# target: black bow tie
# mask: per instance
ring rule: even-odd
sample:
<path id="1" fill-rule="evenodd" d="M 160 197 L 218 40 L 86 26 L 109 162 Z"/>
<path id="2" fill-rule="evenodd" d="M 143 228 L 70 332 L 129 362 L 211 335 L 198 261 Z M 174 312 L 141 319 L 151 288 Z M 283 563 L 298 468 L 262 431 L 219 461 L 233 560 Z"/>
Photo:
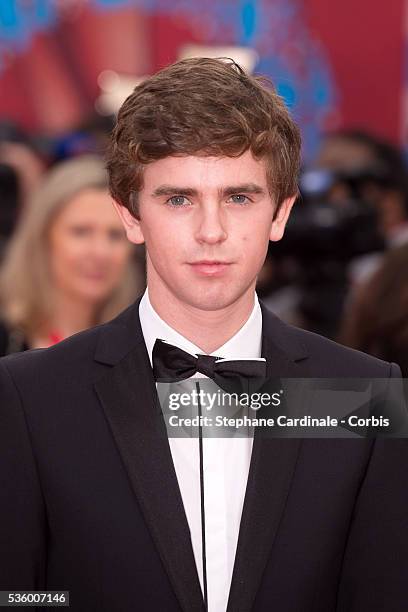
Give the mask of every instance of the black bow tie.
<path id="1" fill-rule="evenodd" d="M 168 383 L 180 381 L 192 377 L 197 371 L 212 379 L 220 387 L 228 391 L 232 390 L 236 391 L 247 386 L 242 382 L 251 383 L 257 387 L 266 377 L 266 362 L 258 360 L 222 360 L 218 357 L 204 354 L 198 354 L 194 356 L 183 350 L 160 339 L 156 339 L 152 352 L 153 371 L 156 382 Z"/>

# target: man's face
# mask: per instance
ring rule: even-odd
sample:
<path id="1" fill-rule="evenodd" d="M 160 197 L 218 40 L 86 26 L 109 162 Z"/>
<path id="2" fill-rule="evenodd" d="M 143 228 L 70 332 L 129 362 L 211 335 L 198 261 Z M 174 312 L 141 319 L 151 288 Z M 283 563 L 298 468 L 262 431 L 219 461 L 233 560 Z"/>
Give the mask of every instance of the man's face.
<path id="1" fill-rule="evenodd" d="M 145 167 L 143 189 L 138 193 L 139 209 L 139 220 L 134 219 L 124 207 L 117 206 L 127 230 L 128 238 L 135 243 L 145 243 L 147 252 L 147 275 L 150 296 L 163 299 L 168 298 L 201 310 L 218 310 L 228 306 L 254 290 L 256 279 L 265 259 L 269 240 L 280 240 L 294 199 L 290 198 L 283 203 L 277 218 L 273 220 L 275 204 L 268 190 L 264 160 L 258 162 L 248 150 L 239 157 L 171 156 L 151 163 Z"/>

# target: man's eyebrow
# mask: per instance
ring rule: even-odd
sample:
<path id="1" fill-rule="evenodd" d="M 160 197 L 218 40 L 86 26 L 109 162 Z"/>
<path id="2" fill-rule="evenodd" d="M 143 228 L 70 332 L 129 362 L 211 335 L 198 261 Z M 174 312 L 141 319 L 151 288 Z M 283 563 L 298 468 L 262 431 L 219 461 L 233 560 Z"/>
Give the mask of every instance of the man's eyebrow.
<path id="1" fill-rule="evenodd" d="M 152 193 L 153 197 L 168 196 L 174 195 L 176 194 L 188 196 L 195 196 L 199 193 L 195 188 L 164 184 L 156 188 Z M 242 193 L 259 194 L 265 194 L 265 189 L 254 183 L 245 183 L 241 184 L 233 185 L 219 189 L 220 193 L 225 196 Z"/>
<path id="2" fill-rule="evenodd" d="M 254 183 L 245 183 L 243 184 L 234 185 L 226 187 L 221 190 L 224 195 L 231 195 L 243 193 L 258 194 L 265 194 L 265 189 L 258 185 Z"/>
<path id="3" fill-rule="evenodd" d="M 164 184 L 156 188 L 152 193 L 154 197 L 178 195 L 195 196 L 198 192 L 194 189 L 190 187 L 183 187 L 174 185 L 168 185 Z"/>

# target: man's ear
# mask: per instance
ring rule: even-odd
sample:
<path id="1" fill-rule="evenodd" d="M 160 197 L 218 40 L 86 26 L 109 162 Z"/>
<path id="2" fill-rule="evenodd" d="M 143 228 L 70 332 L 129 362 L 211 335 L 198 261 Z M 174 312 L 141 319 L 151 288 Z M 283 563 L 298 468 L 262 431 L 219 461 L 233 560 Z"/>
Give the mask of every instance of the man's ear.
<path id="1" fill-rule="evenodd" d="M 297 195 L 291 197 L 286 199 L 282 202 L 280 207 L 278 213 L 272 223 L 269 239 L 272 241 L 279 241 L 283 236 L 287 221 L 292 208 L 297 198 Z"/>
<path id="2" fill-rule="evenodd" d="M 140 220 L 133 216 L 129 210 L 124 206 L 113 200 L 113 204 L 121 220 L 126 232 L 127 237 L 129 241 L 135 244 L 143 244 L 145 241 L 141 227 Z"/>

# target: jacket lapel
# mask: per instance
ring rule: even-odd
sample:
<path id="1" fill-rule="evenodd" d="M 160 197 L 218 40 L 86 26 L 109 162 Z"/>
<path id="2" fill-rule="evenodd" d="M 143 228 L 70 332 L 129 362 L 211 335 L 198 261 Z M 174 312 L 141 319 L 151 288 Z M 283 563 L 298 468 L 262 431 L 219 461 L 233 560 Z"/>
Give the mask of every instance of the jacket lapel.
<path id="1" fill-rule="evenodd" d="M 97 361 L 114 366 L 94 385 L 109 423 L 133 489 L 182 609 L 186 612 L 203 612 L 204 605 L 193 553 L 189 529 L 175 471 L 150 363 L 140 327 L 138 312 L 139 301 L 104 329 L 95 357 Z"/>
<path id="2" fill-rule="evenodd" d="M 252 609 L 265 567 L 272 550 L 291 485 L 302 440 L 298 439 L 267 438 L 260 435 L 260 430 L 255 429 L 250 468 L 241 522 L 227 612 L 248 612 Z M 266 357 L 268 378 L 307 378 L 307 350 L 297 339 L 295 330 L 281 322 L 261 303 L 263 324 L 263 333 L 262 356 Z M 295 393 L 300 393 L 300 386 Z"/>

